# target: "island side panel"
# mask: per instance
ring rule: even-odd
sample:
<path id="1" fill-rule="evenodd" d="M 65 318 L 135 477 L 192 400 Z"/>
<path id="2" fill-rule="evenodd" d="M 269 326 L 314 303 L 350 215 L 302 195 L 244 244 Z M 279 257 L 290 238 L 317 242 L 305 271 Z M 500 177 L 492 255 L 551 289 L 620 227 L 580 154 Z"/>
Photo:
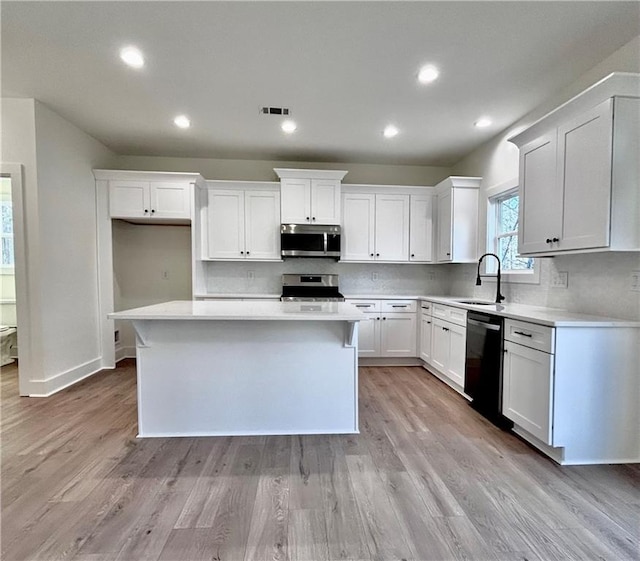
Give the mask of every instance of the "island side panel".
<path id="1" fill-rule="evenodd" d="M 357 347 L 345 346 L 345 338 L 349 327 L 346 321 L 275 321 L 145 320 L 140 322 L 145 335 L 144 344 L 140 341 L 137 349 L 139 437 L 177 436 L 289 434 L 329 434 L 358 432 L 357 413 Z"/>

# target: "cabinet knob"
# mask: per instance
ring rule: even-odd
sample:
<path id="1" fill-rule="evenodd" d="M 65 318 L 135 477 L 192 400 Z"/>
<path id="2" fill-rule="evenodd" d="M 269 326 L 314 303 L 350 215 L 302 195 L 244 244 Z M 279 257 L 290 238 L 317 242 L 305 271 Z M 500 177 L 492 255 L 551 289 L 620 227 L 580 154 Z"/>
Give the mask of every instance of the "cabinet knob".
<path id="1" fill-rule="evenodd" d="M 415 254 L 411 254 L 411 257 L 415 257 Z"/>
<path id="2" fill-rule="evenodd" d="M 240 254 L 242 255 L 245 253 L 242 251 L 240 251 Z"/>
<path id="3" fill-rule="evenodd" d="M 314 217 L 312 217 L 312 221 L 315 221 L 317 219 Z"/>
<path id="4" fill-rule="evenodd" d="M 450 252 L 447 252 L 446 255 L 449 256 L 451 255 Z"/>
<path id="5" fill-rule="evenodd" d="M 369 255 L 373 257 L 374 255 L 374 253 L 372 253 Z"/>
<path id="6" fill-rule="evenodd" d="M 378 253 L 376 253 L 376 257 L 379 257 L 381 255 Z"/>
<path id="7" fill-rule="evenodd" d="M 388 318 L 384 317 L 381 319 L 385 320 Z"/>
<path id="8" fill-rule="evenodd" d="M 144 209 L 144 213 L 148 213 L 150 211 L 148 209 Z"/>
<path id="9" fill-rule="evenodd" d="M 377 319 L 379 322 L 380 318 L 381 317 L 376 317 L 376 321 Z"/>
<path id="10" fill-rule="evenodd" d="M 154 208 L 153 210 L 152 208 L 151 213 L 155 213 L 156 212 Z"/>
<path id="11" fill-rule="evenodd" d="M 310 219 L 310 217 L 306 217 L 306 220 L 309 221 Z"/>
<path id="12" fill-rule="evenodd" d="M 248 251 L 247 250 L 246 255 L 249 255 L 251 253 Z"/>
<path id="13" fill-rule="evenodd" d="M 546 243 L 550 243 L 552 242 L 551 238 L 547 238 L 546 241 Z"/>
<path id="14" fill-rule="evenodd" d="M 552 242 L 559 242 L 559 238 L 555 237 L 552 239 Z"/>

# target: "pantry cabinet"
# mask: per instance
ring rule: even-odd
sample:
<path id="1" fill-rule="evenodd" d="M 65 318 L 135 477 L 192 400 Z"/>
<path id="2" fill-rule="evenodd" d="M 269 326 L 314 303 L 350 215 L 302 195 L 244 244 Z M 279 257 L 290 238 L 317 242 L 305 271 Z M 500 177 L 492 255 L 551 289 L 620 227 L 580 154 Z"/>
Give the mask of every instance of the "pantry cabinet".
<path id="1" fill-rule="evenodd" d="M 281 181 L 281 217 L 282 223 L 339 225 L 341 221 L 341 180 L 347 172 L 342 171 L 306 170 L 292 170 L 279 168 L 275 170 Z"/>
<path id="2" fill-rule="evenodd" d="M 280 260 L 279 212 L 280 208 L 279 192 L 275 191 L 254 189 L 209 189 L 207 195 L 206 218 L 206 243 L 202 243 L 205 251 L 204 259 L 217 260 Z"/>
<path id="3" fill-rule="evenodd" d="M 443 263 L 454 263 L 475 262 L 477 258 L 478 214 L 479 189 L 481 178 L 452 176 L 439 183 L 435 188 L 436 192 L 437 217 L 436 224 L 437 231 L 436 240 L 436 261 Z"/>
<path id="4" fill-rule="evenodd" d="M 417 357 L 417 329 L 416 302 L 409 300 L 348 300 L 352 305 L 364 313 L 367 319 L 360 322 L 359 327 L 358 345 L 359 357 L 395 357 Z"/>
<path id="5" fill-rule="evenodd" d="M 536 123 L 529 129 L 511 139 L 520 149 L 520 185 L 519 252 L 523 255 L 546 255 L 590 251 L 627 251 L 640 249 L 640 197 L 637 186 L 640 180 L 637 156 L 640 151 L 640 79 L 636 76 L 619 77 L 617 87 L 605 79 Z M 616 91 L 632 88 L 635 81 L 635 96 L 614 95 Z"/>
<path id="6" fill-rule="evenodd" d="M 182 182 L 125 180 L 110 180 L 109 185 L 109 210 L 111 218 L 128 219 L 141 219 L 150 221 L 167 220 L 177 220 L 190 221 L 191 215 L 192 186 L 189 182 L 183 181 Z"/>

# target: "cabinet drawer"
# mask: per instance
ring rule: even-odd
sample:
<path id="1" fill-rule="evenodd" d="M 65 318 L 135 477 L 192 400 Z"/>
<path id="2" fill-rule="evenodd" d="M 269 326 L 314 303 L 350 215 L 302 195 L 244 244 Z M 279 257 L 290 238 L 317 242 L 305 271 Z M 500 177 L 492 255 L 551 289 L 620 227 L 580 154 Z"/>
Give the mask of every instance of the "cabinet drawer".
<path id="1" fill-rule="evenodd" d="M 422 314 L 431 316 L 432 314 L 432 303 L 428 301 L 420 301 L 420 306 Z"/>
<path id="2" fill-rule="evenodd" d="M 433 317 L 437 317 L 463 327 L 466 327 L 466 321 L 467 311 L 463 309 L 435 303 L 432 306 L 432 313 Z"/>
<path id="3" fill-rule="evenodd" d="M 554 328 L 510 319 L 505 319 L 505 332 L 504 339 L 513 342 L 549 353 L 554 354 L 554 344 L 555 340 L 554 333 Z"/>
<path id="4" fill-rule="evenodd" d="M 386 312 L 400 313 L 405 312 L 409 313 L 417 311 L 417 302 L 414 300 L 381 300 L 381 311 Z"/>
<path id="5" fill-rule="evenodd" d="M 347 302 L 363 312 L 380 312 L 380 300 L 349 299 Z"/>

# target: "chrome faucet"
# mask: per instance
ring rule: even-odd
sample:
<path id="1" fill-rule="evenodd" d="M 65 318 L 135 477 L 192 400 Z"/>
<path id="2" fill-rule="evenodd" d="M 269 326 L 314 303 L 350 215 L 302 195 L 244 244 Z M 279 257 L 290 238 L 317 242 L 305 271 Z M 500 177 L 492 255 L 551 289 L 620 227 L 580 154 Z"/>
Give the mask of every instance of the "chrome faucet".
<path id="1" fill-rule="evenodd" d="M 481 277 L 489 275 L 481 275 L 480 272 L 481 263 L 486 256 L 491 256 L 495 257 L 498 263 L 497 274 L 497 289 L 495 302 L 498 304 L 506 298 L 501 294 L 501 263 L 499 258 L 496 254 L 492 253 L 485 253 L 479 258 L 478 265 L 477 273 L 476 286 L 481 286 Z"/>

